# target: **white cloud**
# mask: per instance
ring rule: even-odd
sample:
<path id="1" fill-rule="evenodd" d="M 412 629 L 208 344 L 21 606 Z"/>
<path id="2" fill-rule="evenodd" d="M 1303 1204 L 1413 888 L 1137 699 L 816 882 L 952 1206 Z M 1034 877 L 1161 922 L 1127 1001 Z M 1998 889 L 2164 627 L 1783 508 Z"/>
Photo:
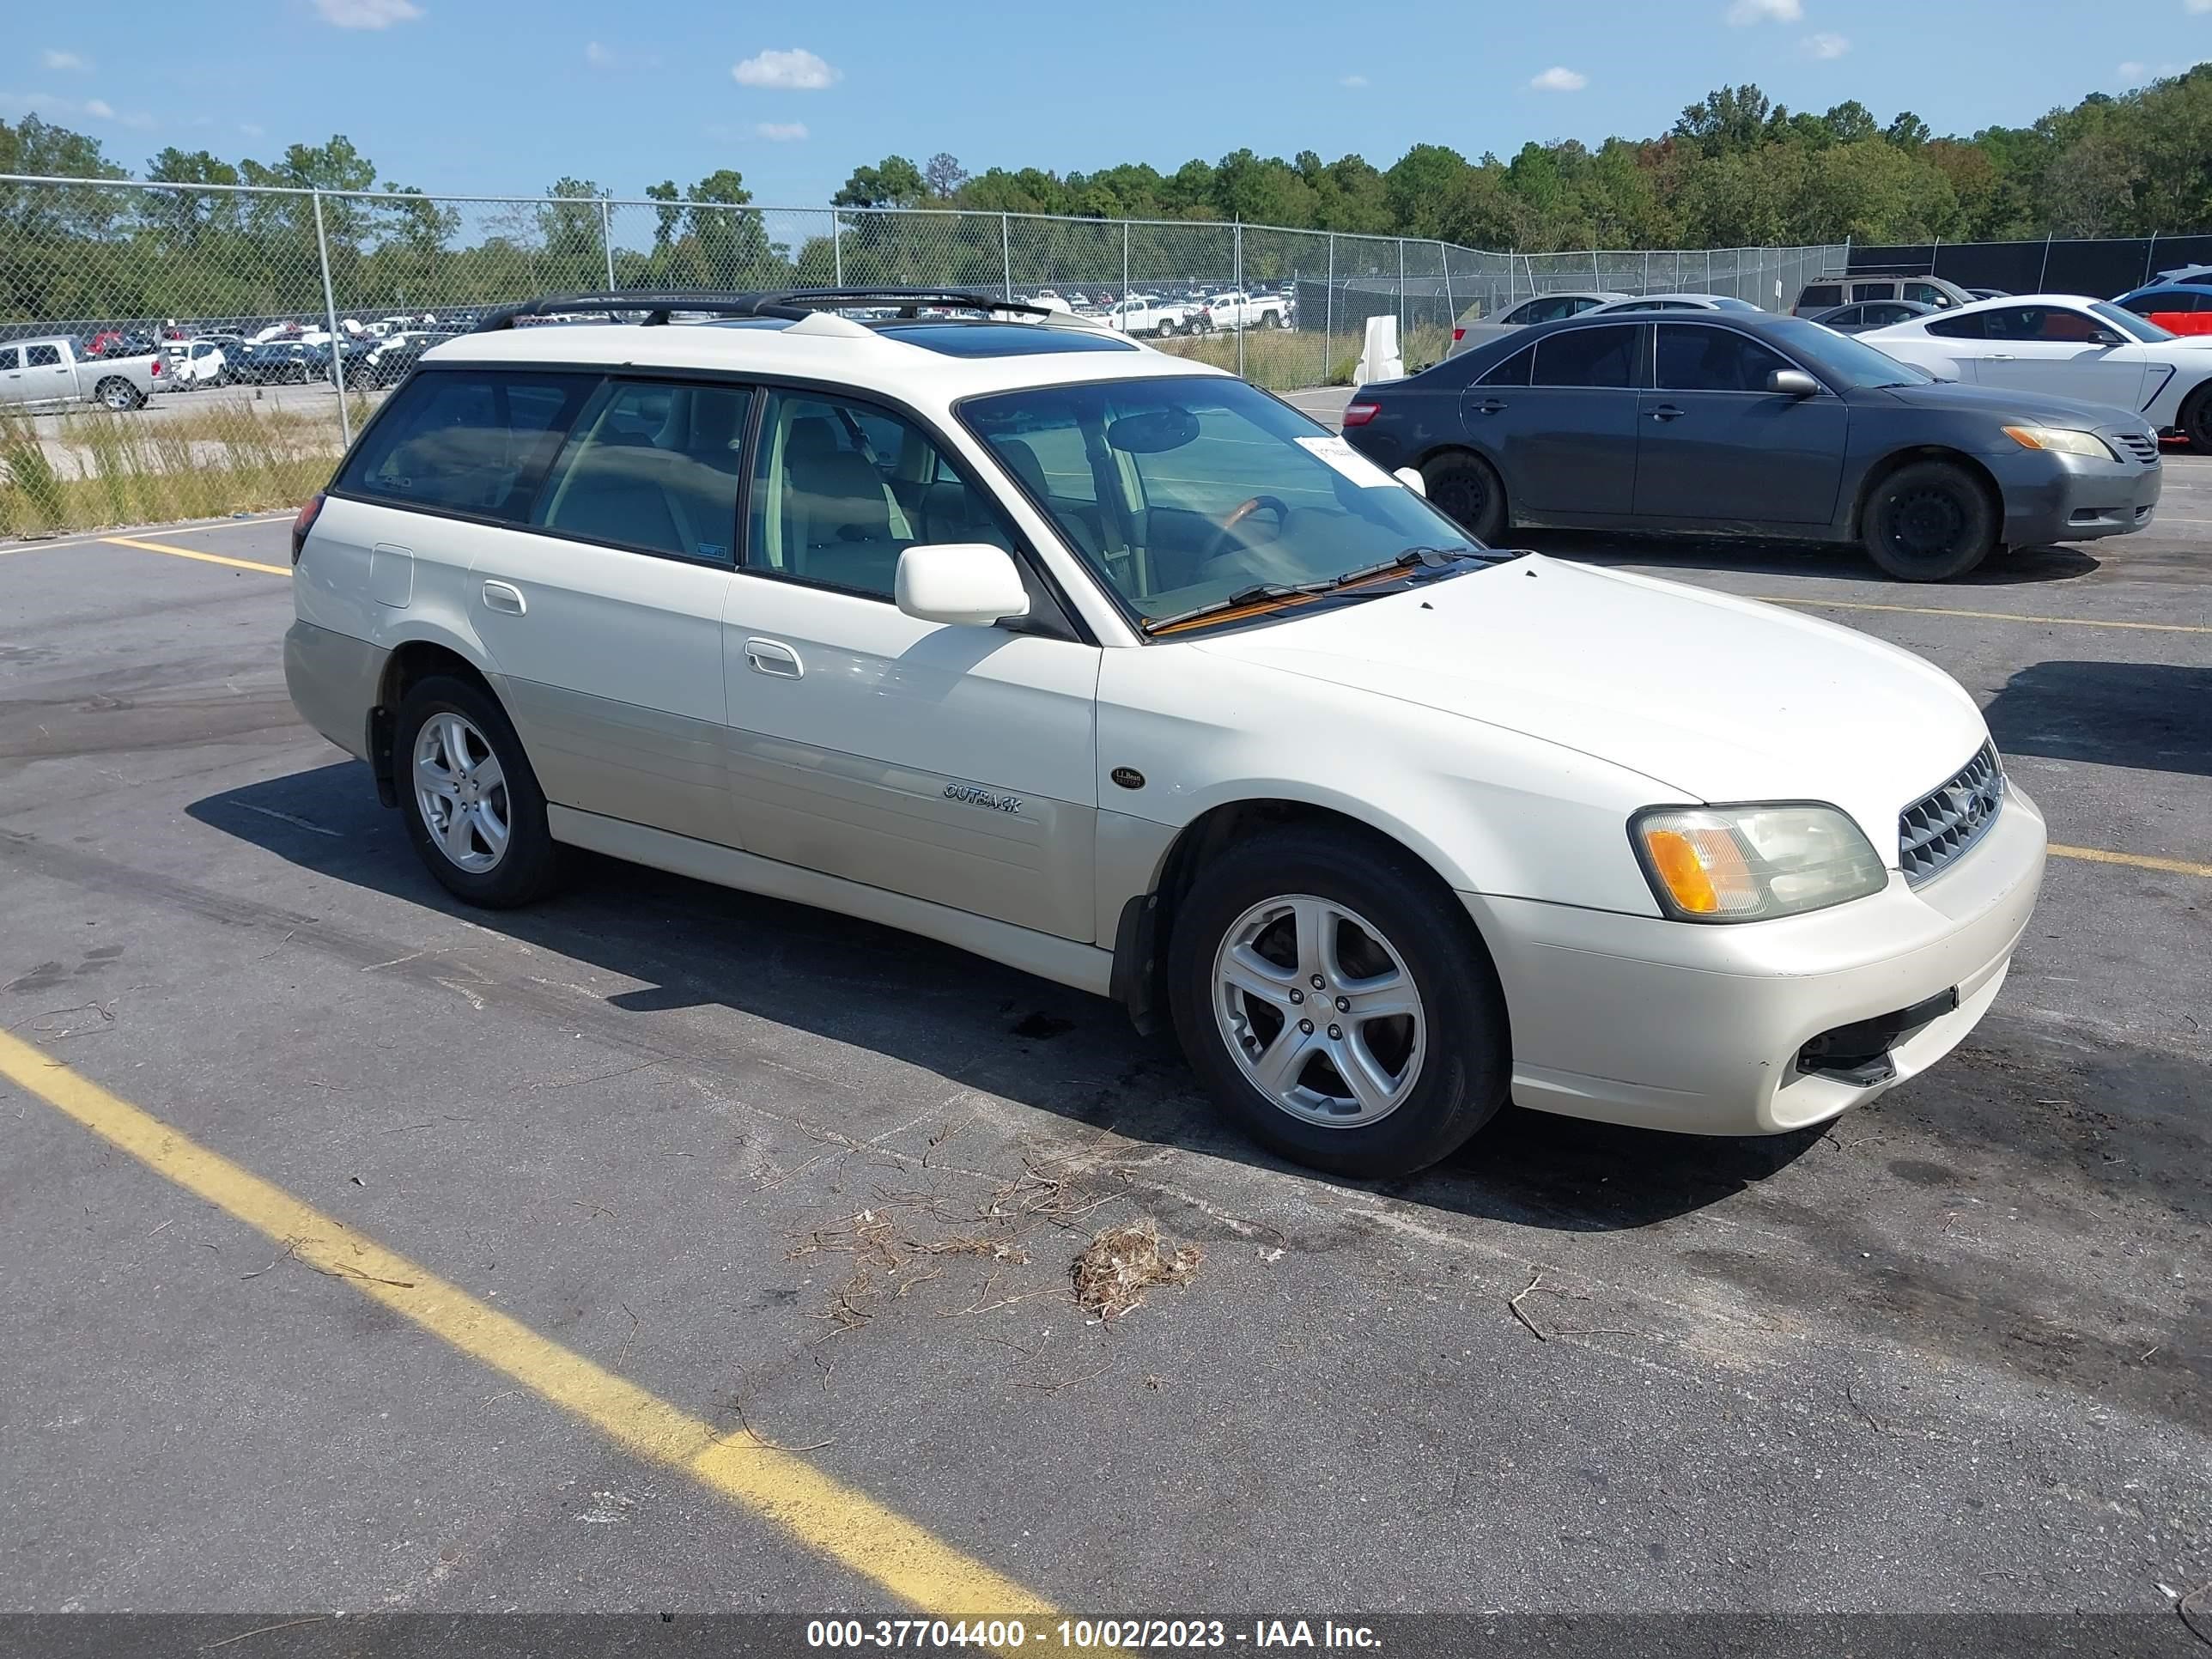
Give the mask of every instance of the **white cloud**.
<path id="1" fill-rule="evenodd" d="M 83 108 L 86 114 L 97 118 L 112 120 L 116 116 L 112 107 L 103 100 L 94 99 L 87 101 Z"/>
<path id="2" fill-rule="evenodd" d="M 615 54 L 599 42 L 594 40 L 587 43 L 584 54 L 586 64 L 593 68 L 611 68 L 615 62 Z"/>
<path id="3" fill-rule="evenodd" d="M 258 138 L 265 135 L 265 129 L 258 124 L 248 122 L 239 123 L 238 130 L 243 135 L 250 137 Z"/>
<path id="4" fill-rule="evenodd" d="M 791 142 L 806 139 L 810 135 L 807 127 L 802 123 L 764 123 L 757 124 L 754 130 L 757 136 L 772 142 Z"/>
<path id="5" fill-rule="evenodd" d="M 2191 14 L 2202 14 L 2212 11 L 2212 0 L 2185 0 L 2185 9 Z"/>
<path id="6" fill-rule="evenodd" d="M 382 30 L 395 23 L 416 20 L 425 15 L 422 9 L 410 0 L 312 0 L 316 12 L 326 23 L 344 29 Z"/>
<path id="7" fill-rule="evenodd" d="M 786 90 L 815 90 L 827 88 L 842 78 L 842 73 L 811 51 L 795 48 L 788 51 L 767 50 L 732 65 L 732 76 L 739 85 Z"/>
<path id="8" fill-rule="evenodd" d="M 88 72 L 94 66 L 90 59 L 79 53 L 58 49 L 48 48 L 40 53 L 42 66 L 50 70 L 70 72 Z"/>
<path id="9" fill-rule="evenodd" d="M 1767 21 L 1792 22 L 1802 21 L 1803 11 L 1802 0 L 1735 0 L 1727 13 L 1727 21 L 1731 26 L 1744 27 Z M 2212 0 L 2205 0 L 2206 4 L 2212 5 Z"/>
<path id="10" fill-rule="evenodd" d="M 1364 88 L 1370 84 L 1368 77 L 1364 75 L 1353 74 L 1341 77 L 1340 82 L 1341 86 L 1350 88 Z"/>
<path id="11" fill-rule="evenodd" d="M 1534 89 L 1555 92 L 1575 92 L 1584 88 L 1588 83 L 1587 76 L 1563 66 L 1553 66 L 1534 76 L 1528 84 Z"/>
<path id="12" fill-rule="evenodd" d="M 45 92 L 20 93 L 0 91 L 0 115 L 22 116 L 34 114 L 49 122 L 62 124 L 76 120 L 95 120 L 137 129 L 151 128 L 155 124 L 151 115 L 140 112 L 118 112 L 104 100 L 94 99 L 82 102 Z"/>
<path id="13" fill-rule="evenodd" d="M 2130 61 L 2120 64 L 2118 67 L 2117 73 L 2119 78 L 2130 82 L 2138 82 L 2148 75 L 2148 66 L 2143 63 Z"/>
<path id="14" fill-rule="evenodd" d="M 1802 50 L 1815 58 L 1831 60 L 1841 58 L 1850 51 L 1850 44 L 1847 38 L 1838 33 L 1822 32 L 1806 37 L 1801 43 Z"/>

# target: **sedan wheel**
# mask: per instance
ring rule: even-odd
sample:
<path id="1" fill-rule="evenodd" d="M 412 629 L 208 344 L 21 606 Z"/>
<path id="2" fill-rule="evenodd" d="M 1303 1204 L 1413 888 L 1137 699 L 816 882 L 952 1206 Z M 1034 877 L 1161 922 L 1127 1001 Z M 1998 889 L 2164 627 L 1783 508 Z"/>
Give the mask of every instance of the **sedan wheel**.
<path id="1" fill-rule="evenodd" d="M 1493 544 L 1508 528 L 1508 511 L 1504 487 L 1496 471 L 1484 458 L 1468 452 L 1455 451 L 1433 457 L 1420 468 L 1430 501 L 1480 544 Z"/>
<path id="2" fill-rule="evenodd" d="M 1905 465 L 1881 482 L 1869 501 L 1863 526 L 1863 541 L 1870 559 L 1888 574 L 1901 580 L 1935 581 L 1960 576 L 1978 565 L 1995 546 L 1998 518 L 1986 491 L 1959 465 L 1942 460 Z"/>

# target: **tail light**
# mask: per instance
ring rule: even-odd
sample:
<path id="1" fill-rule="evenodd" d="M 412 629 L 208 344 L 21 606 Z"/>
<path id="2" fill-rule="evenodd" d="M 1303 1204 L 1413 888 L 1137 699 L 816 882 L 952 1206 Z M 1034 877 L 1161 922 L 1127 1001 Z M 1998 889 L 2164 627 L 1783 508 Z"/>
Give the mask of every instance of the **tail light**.
<path id="1" fill-rule="evenodd" d="M 1371 422 L 1379 412 L 1379 406 L 1370 403 L 1354 403 L 1347 406 L 1343 412 L 1341 425 L 1346 428 L 1362 426 Z"/>
<path id="2" fill-rule="evenodd" d="M 1464 327 L 1454 327 L 1452 337 L 1455 344 L 1462 343 L 1464 339 L 1465 331 Z"/>
<path id="3" fill-rule="evenodd" d="M 295 517 L 291 530 L 291 562 L 295 568 L 300 562 L 305 543 L 325 503 L 325 495 L 319 493 L 303 504 Z"/>
<path id="4" fill-rule="evenodd" d="M 163 361 L 158 355 L 152 359 L 149 373 L 150 376 L 158 377 L 163 371 Z"/>

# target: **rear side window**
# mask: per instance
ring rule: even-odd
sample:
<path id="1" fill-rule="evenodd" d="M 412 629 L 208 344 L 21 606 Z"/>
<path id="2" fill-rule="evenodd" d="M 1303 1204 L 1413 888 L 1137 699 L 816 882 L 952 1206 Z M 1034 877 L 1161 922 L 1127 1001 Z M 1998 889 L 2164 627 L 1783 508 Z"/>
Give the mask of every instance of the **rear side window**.
<path id="1" fill-rule="evenodd" d="M 1636 325 L 1583 327 L 1550 336 L 1536 344 L 1530 385 L 1567 387 L 1633 387 L 1638 382 L 1639 345 L 1644 329 Z"/>
<path id="2" fill-rule="evenodd" d="M 1869 283 L 1859 283 L 1852 285 L 1851 299 L 1855 301 L 1892 298 L 1896 291 L 1893 284 L 1887 281 Z"/>
<path id="3" fill-rule="evenodd" d="M 743 389 L 718 386 L 611 381 L 592 398 L 552 472 L 534 521 L 547 530 L 646 551 L 722 564 L 732 562 L 738 496 L 750 394 Z"/>
<path id="4" fill-rule="evenodd" d="M 1799 295 L 1798 305 L 1800 308 L 1831 307 L 1843 303 L 1843 292 L 1841 285 L 1837 283 L 1808 285 Z"/>
<path id="5" fill-rule="evenodd" d="M 2132 296 L 2117 302 L 2133 313 L 2147 317 L 2161 311 L 2171 312 L 2191 308 L 2179 303 L 2179 296 L 2167 296 L 2156 294 Z"/>
<path id="6" fill-rule="evenodd" d="M 510 522 L 522 521 L 575 416 L 599 380 L 595 375 L 464 369 L 417 374 L 398 393 L 367 434 L 337 481 L 339 491 L 401 506 L 459 513 Z"/>
<path id="7" fill-rule="evenodd" d="M 1491 386 L 1525 386 L 1530 384 L 1531 367 L 1534 354 L 1533 347 L 1515 353 L 1482 375 L 1477 384 Z"/>

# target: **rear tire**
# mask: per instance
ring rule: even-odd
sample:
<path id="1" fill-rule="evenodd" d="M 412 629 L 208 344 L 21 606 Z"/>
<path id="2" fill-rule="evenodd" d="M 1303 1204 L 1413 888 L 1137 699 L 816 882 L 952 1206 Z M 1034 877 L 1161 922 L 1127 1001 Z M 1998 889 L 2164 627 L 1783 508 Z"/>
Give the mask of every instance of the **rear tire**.
<path id="1" fill-rule="evenodd" d="M 1467 451 L 1454 450 L 1431 458 L 1420 469 L 1430 501 L 1480 543 L 1492 545 L 1508 528 L 1508 504 L 1503 483 L 1494 468 L 1484 458 Z"/>
<path id="2" fill-rule="evenodd" d="M 1168 954 L 1169 999 L 1184 1052 L 1213 1099 L 1255 1139 L 1282 1156 L 1326 1171 L 1365 1179 L 1407 1176 L 1449 1156 L 1483 1127 L 1506 1101 L 1510 1074 L 1509 1031 L 1504 1000 L 1487 953 L 1451 895 L 1402 848 L 1333 826 L 1289 825 L 1237 842 L 1200 871 L 1176 915 Z M 1360 1000 L 1412 1011 L 1361 1014 Z M 1338 1067 L 1338 1054 L 1364 1079 L 1356 1087 Z M 1298 909 L 1322 920 L 1301 929 Z"/>
<path id="3" fill-rule="evenodd" d="M 2179 413 L 2179 424 L 2192 451 L 2199 454 L 2212 453 L 2212 383 L 2200 387 L 2193 393 Z"/>
<path id="4" fill-rule="evenodd" d="M 517 734 L 499 704 L 478 686 L 458 677 L 437 675 L 419 681 L 402 699 L 393 732 L 394 779 L 409 838 L 430 873 L 457 896 L 472 904 L 501 909 L 526 904 L 553 889 L 561 876 L 561 851 L 550 835 L 544 798 Z"/>
<path id="5" fill-rule="evenodd" d="M 129 380 L 118 375 L 100 380 L 96 386 L 95 395 L 100 404 L 112 412 L 127 412 L 142 407 L 147 399 Z"/>
<path id="6" fill-rule="evenodd" d="M 1978 479 L 1954 462 L 1930 460 L 1906 464 L 1881 480 L 1868 501 L 1862 521 L 1862 543 L 1873 562 L 1895 580 L 1922 582 L 1951 580 L 1972 570 L 1996 548 L 2000 525 L 1996 507 Z"/>

